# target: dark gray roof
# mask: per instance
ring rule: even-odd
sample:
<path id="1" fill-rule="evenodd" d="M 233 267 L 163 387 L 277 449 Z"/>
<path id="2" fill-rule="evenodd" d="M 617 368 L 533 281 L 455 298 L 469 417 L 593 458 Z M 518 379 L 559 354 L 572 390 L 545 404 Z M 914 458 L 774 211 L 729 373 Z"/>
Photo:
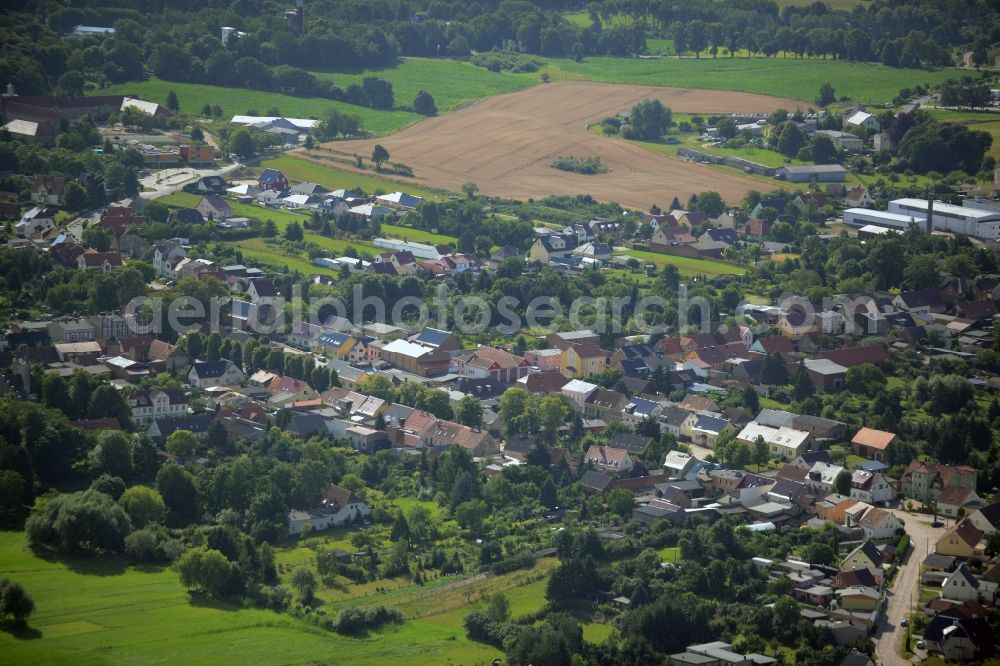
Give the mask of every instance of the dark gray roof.
<path id="1" fill-rule="evenodd" d="M 603 491 L 607 487 L 611 480 L 608 476 L 600 472 L 592 470 L 588 470 L 581 478 L 581 487 L 592 489 L 599 491 Z"/>
<path id="2" fill-rule="evenodd" d="M 660 420 L 672 426 L 679 427 L 690 414 L 690 413 L 675 406 L 668 406 L 660 416 Z"/>
<path id="3" fill-rule="evenodd" d="M 193 368 L 197 376 L 202 379 L 217 378 L 224 375 L 230 362 L 223 359 L 216 361 L 198 361 L 193 364 Z"/>
<path id="4" fill-rule="evenodd" d="M 631 453 L 642 453 L 653 442 L 652 438 L 646 436 L 627 433 L 617 433 L 611 443 L 611 447 L 624 449 Z"/>
<path id="5" fill-rule="evenodd" d="M 215 418 L 213 413 L 200 414 L 177 417 L 167 417 L 155 419 L 156 426 L 160 433 L 160 437 L 165 438 L 177 430 L 188 430 L 194 433 L 202 433 L 207 432 L 209 426 Z"/>
<path id="6" fill-rule="evenodd" d="M 425 327 L 413 340 L 416 342 L 434 347 L 437 347 L 446 342 L 451 333 L 448 331 Z"/>

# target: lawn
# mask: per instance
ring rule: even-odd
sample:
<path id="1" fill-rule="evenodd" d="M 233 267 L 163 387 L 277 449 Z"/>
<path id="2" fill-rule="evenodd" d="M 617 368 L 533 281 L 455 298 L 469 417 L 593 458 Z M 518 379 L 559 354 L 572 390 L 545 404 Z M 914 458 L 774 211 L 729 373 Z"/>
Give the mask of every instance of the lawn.
<path id="1" fill-rule="evenodd" d="M 680 547 L 667 547 L 658 551 L 658 554 L 663 561 L 668 562 L 676 562 L 680 560 Z"/>
<path id="2" fill-rule="evenodd" d="M 434 244 L 457 244 L 457 238 L 447 235 L 433 233 L 405 226 L 381 224 L 382 235 L 387 237 L 398 238 L 419 243 Z"/>
<path id="3" fill-rule="evenodd" d="M 824 59 L 770 58 L 682 58 L 640 59 L 604 57 L 587 57 L 580 64 L 570 59 L 549 59 L 547 70 L 553 79 L 578 79 L 614 83 L 686 87 L 760 93 L 801 100 L 803 109 L 813 105 L 820 83 L 828 81 L 834 86 L 837 96 L 847 96 L 859 102 L 870 103 L 888 102 L 904 87 L 912 87 L 921 83 L 939 83 L 957 76 L 956 69 L 927 70 L 892 68 L 874 64 Z"/>
<path id="4" fill-rule="evenodd" d="M 715 276 L 720 275 L 742 275 L 746 269 L 742 267 L 713 260 L 676 256 L 647 251 L 622 248 L 613 254 L 633 256 L 643 262 L 653 263 L 657 266 L 658 270 L 669 264 L 676 265 L 681 274 L 690 276 L 701 275 Z"/>
<path id="5" fill-rule="evenodd" d="M 338 168 L 301 159 L 294 154 L 264 160 L 261 164 L 261 168 L 271 168 L 280 169 L 292 182 L 313 182 L 318 183 L 332 190 L 339 189 L 359 189 L 367 193 L 403 191 L 427 199 L 440 200 L 444 198 L 444 194 L 415 186 L 410 186 L 382 178 L 374 174 L 370 175 L 338 169 Z M 323 157 L 317 153 L 316 157 Z"/>
<path id="6" fill-rule="evenodd" d="M 389 133 L 419 120 L 423 117 L 411 112 L 377 110 L 322 98 L 293 96 L 277 93 L 258 91 L 245 88 L 232 88 L 203 84 L 165 81 L 152 77 L 145 81 L 124 83 L 94 90 L 92 94 L 103 95 L 131 95 L 165 105 L 169 90 L 175 90 L 183 113 L 198 114 L 205 104 L 221 104 L 224 110 L 223 117 L 228 118 L 253 110 L 264 116 L 270 107 L 277 107 L 283 116 L 305 118 L 319 118 L 331 107 L 362 118 L 365 129 L 379 135 Z"/>
<path id="7" fill-rule="evenodd" d="M 588 623 L 583 625 L 583 636 L 585 641 L 597 644 L 602 643 L 614 633 L 615 629 L 612 625 L 603 623 Z"/>
<path id="8" fill-rule="evenodd" d="M 392 82 L 396 107 L 409 107 L 420 90 L 425 90 L 433 96 L 439 114 L 475 100 L 515 91 L 529 87 L 539 82 L 538 73 L 493 72 L 460 60 L 403 57 L 396 66 L 375 70 L 367 70 L 359 72 L 313 72 L 318 78 L 330 80 L 344 90 L 351 84 L 361 84 L 364 77 L 373 76 Z"/>
<path id="9" fill-rule="evenodd" d="M 984 131 L 990 133 L 993 138 L 993 142 L 990 151 L 986 154 L 1000 159 L 1000 113 L 978 112 L 967 112 L 932 109 L 929 111 L 933 117 L 942 122 L 961 123 L 972 129 Z"/>
<path id="10" fill-rule="evenodd" d="M 329 663 L 335 654 L 338 663 L 372 665 L 404 660 L 409 664 L 484 663 L 499 655 L 494 649 L 467 640 L 460 622 L 467 611 L 463 609 L 432 617 L 410 620 L 403 625 L 359 640 L 325 632 L 289 616 L 261 610 L 247 609 L 189 597 L 172 569 L 127 567 L 121 560 L 107 559 L 61 563 L 38 558 L 26 551 L 21 533 L 0 533 L 0 571 L 23 584 L 37 604 L 28 631 L 0 633 L 0 662 L 14 664 L 120 664 L 129 665 L 250 663 L 257 664 Z"/>

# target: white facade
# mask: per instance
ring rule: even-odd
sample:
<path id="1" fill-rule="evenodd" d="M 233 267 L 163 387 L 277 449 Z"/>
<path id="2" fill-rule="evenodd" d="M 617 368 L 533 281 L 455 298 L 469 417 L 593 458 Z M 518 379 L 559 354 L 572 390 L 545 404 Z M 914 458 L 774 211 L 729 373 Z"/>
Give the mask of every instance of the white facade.
<path id="1" fill-rule="evenodd" d="M 416 257 L 422 259 L 438 259 L 442 256 L 434 246 L 426 244 L 400 240 L 396 239 L 376 238 L 371 243 L 376 247 L 383 248 L 394 252 L 409 251 Z"/>
<path id="2" fill-rule="evenodd" d="M 1000 211 L 975 206 L 976 202 L 968 202 L 974 205 L 958 206 L 935 201 L 933 207 L 933 229 L 967 235 L 985 239 L 1000 239 Z M 911 216 L 920 220 L 927 220 L 928 200 L 912 198 L 903 198 L 888 202 L 889 213 Z"/>
<path id="3" fill-rule="evenodd" d="M 855 207 L 843 210 L 843 222 L 849 226 L 862 227 L 869 225 L 874 225 L 902 230 L 908 229 L 911 224 L 923 225 L 924 218 L 911 214 L 887 212 Z"/>

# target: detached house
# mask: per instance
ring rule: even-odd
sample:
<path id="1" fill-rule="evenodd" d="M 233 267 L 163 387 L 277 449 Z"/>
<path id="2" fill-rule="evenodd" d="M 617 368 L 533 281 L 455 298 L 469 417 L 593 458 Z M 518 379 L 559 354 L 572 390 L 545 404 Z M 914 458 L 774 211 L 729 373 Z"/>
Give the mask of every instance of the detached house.
<path id="1" fill-rule="evenodd" d="M 982 532 L 977 529 L 969 520 L 964 520 L 949 530 L 936 541 L 935 552 L 940 555 L 966 559 L 973 557 L 976 553 L 977 547 L 983 536 Z"/>
<path id="2" fill-rule="evenodd" d="M 976 469 L 965 465 L 955 467 L 917 460 L 913 460 L 901 478 L 901 491 L 906 497 L 919 501 L 926 502 L 930 500 L 938 500 L 942 492 L 951 485 L 976 490 L 977 474 Z"/>
<path id="3" fill-rule="evenodd" d="M 77 266 L 79 270 L 98 270 L 106 272 L 124 266 L 121 253 L 117 252 L 99 252 L 89 249 L 77 257 Z"/>
<path id="4" fill-rule="evenodd" d="M 188 374 L 188 380 L 191 385 L 198 388 L 210 388 L 218 386 L 237 386 L 245 377 L 244 373 L 231 361 L 224 359 L 216 361 L 196 361 L 192 366 Z"/>
<path id="5" fill-rule="evenodd" d="M 633 465 L 633 461 L 626 450 L 614 448 L 592 445 L 585 454 L 584 459 L 584 463 L 590 463 L 599 469 L 614 472 L 626 472 L 632 469 Z"/>
<path id="6" fill-rule="evenodd" d="M 963 562 L 947 576 L 941 585 L 941 598 L 959 602 L 974 601 L 978 599 L 979 593 L 979 583 Z"/>
<path id="7" fill-rule="evenodd" d="M 226 220 L 234 216 L 232 208 L 229 205 L 221 196 L 211 194 L 205 195 L 197 205 L 196 209 L 204 218 L 215 221 Z"/>
<path id="8" fill-rule="evenodd" d="M 319 507 L 309 511 L 290 511 L 287 517 L 288 536 L 300 535 L 308 524 L 312 530 L 324 530 L 330 527 L 343 525 L 354 520 L 360 520 L 370 515 L 371 510 L 367 503 L 348 489 L 330 483 L 326 490 L 324 498 Z"/>
<path id="9" fill-rule="evenodd" d="M 592 343 L 571 344 L 564 349 L 560 359 L 560 371 L 568 378 L 583 377 L 598 374 L 607 367 L 608 353 L 597 345 Z"/>
<path id="10" fill-rule="evenodd" d="M 61 202 L 61 195 L 65 186 L 65 178 L 61 176 L 43 175 L 35 175 L 31 186 L 30 195 L 32 201 L 37 203 L 59 205 Z"/>
<path id="11" fill-rule="evenodd" d="M 891 444 L 897 440 L 897 434 L 865 427 L 862 427 L 855 435 L 851 442 L 853 452 L 857 455 L 866 458 L 879 461 L 884 461 L 886 448 Z"/>

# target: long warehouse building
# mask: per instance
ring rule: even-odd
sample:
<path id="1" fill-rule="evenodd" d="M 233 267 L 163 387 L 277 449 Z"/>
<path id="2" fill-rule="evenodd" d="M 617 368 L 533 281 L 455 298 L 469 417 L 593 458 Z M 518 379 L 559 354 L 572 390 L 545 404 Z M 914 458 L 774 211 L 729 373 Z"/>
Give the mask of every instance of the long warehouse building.
<path id="1" fill-rule="evenodd" d="M 849 226 L 862 227 L 869 225 L 874 225 L 904 231 L 909 228 L 910 224 L 916 224 L 922 228 L 925 218 L 920 218 L 914 215 L 906 215 L 862 208 L 848 208 L 843 211 L 843 222 Z"/>
<path id="2" fill-rule="evenodd" d="M 981 201 L 968 201 L 960 206 L 934 201 L 932 219 L 934 229 L 986 239 L 1000 239 L 1000 207 L 993 202 Z M 889 212 L 922 220 L 927 220 L 928 200 L 909 197 L 890 201 L 888 205 Z"/>

